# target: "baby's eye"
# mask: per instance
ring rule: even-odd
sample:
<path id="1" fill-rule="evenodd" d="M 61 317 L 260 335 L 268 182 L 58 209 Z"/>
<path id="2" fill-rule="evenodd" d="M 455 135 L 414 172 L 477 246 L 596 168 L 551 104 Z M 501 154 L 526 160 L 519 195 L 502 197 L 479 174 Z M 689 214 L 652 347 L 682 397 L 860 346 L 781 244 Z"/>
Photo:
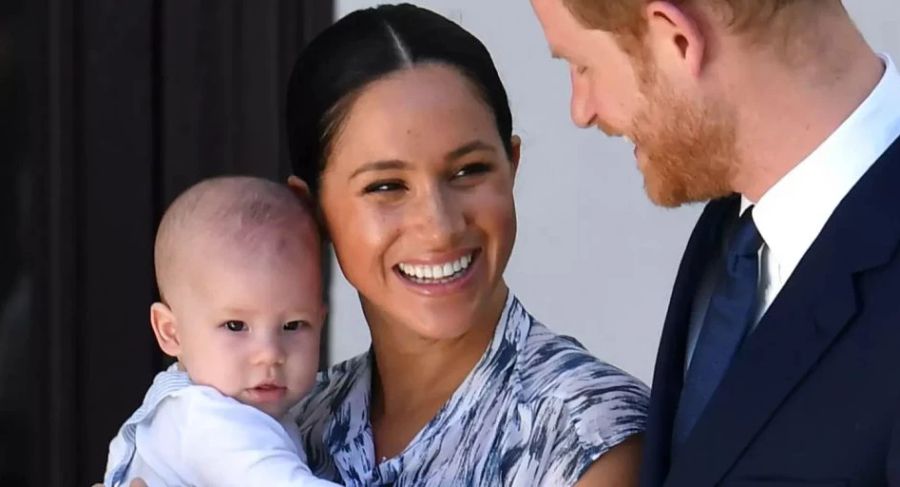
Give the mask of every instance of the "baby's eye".
<path id="1" fill-rule="evenodd" d="M 245 331 L 247 327 L 245 322 L 236 320 L 231 320 L 226 322 L 222 325 L 228 330 L 234 332 L 238 332 Z"/>
<path id="2" fill-rule="evenodd" d="M 306 328 L 310 326 L 309 322 L 302 320 L 298 320 L 292 321 L 284 324 L 284 330 L 289 331 L 294 331 Z"/>

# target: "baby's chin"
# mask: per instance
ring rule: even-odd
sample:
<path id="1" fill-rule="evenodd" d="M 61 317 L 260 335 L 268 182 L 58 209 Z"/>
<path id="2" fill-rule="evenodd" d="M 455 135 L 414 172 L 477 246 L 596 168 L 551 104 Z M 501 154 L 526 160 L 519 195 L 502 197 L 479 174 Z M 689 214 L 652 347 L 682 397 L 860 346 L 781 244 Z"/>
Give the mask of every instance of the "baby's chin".
<path id="1" fill-rule="evenodd" d="M 258 408 L 262 411 L 272 417 L 278 421 L 280 421 L 288 414 L 289 408 L 285 407 L 281 408 L 274 409 L 268 408 Z"/>
<path id="2" fill-rule="evenodd" d="M 285 405 L 280 404 L 276 405 L 272 404 L 262 404 L 245 401 L 239 401 L 245 404 L 255 408 L 279 421 L 287 414 L 290 408 L 288 405 L 284 404 Z"/>
<path id="3" fill-rule="evenodd" d="M 277 420 L 282 421 L 286 416 L 290 415 L 291 411 L 307 396 L 307 393 L 299 394 L 288 392 L 281 400 L 261 403 L 259 402 L 241 401 L 267 414 Z"/>

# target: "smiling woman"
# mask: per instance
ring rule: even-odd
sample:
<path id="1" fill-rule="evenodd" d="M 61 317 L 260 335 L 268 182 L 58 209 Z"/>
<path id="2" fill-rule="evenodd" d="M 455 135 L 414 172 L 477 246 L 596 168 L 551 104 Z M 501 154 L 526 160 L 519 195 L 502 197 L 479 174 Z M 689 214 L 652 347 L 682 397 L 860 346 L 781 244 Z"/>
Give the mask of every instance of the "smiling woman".
<path id="1" fill-rule="evenodd" d="M 516 219 L 513 191 L 521 141 L 512 134 L 512 121 L 505 91 L 488 52 L 476 38 L 451 21 L 421 8 L 403 5 L 363 10 L 350 14 L 316 38 L 296 63 L 288 94 L 288 128 L 294 171 L 310 185 L 343 273 L 358 291 L 372 338 L 372 351 L 324 372 L 310 397 L 296 410 L 311 468 L 318 476 L 352 485 L 634 485 L 640 434 L 643 430 L 647 397 L 645 385 L 592 356 L 574 340 L 556 335 L 530 316 L 508 289 L 503 276 L 515 239 Z"/>
<path id="2" fill-rule="evenodd" d="M 475 323 L 483 323 L 482 340 L 487 338 L 508 294 L 501 278 L 515 238 L 515 215 L 511 191 L 519 142 L 511 141 L 513 160 L 506 153 L 489 108 L 478 100 L 474 87 L 457 69 L 443 64 L 427 63 L 415 69 L 402 70 L 370 84 L 359 94 L 338 135 L 321 179 L 320 204 L 342 268 L 349 281 L 360 291 L 370 321 L 432 338 L 456 338 Z M 389 157 L 401 163 L 382 166 L 368 162 Z"/>

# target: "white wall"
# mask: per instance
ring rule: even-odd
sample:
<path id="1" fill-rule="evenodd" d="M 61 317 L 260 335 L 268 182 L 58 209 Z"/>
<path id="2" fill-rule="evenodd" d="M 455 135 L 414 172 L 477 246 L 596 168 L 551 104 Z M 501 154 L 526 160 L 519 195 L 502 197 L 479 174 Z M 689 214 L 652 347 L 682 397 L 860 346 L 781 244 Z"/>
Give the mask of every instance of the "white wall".
<path id="1" fill-rule="evenodd" d="M 620 140 L 608 139 L 597 130 L 581 131 L 571 125 L 568 112 L 569 86 L 566 65 L 551 58 L 528 0 L 421 0 L 412 2 L 450 17 L 480 38 L 492 54 L 509 93 L 517 133 L 524 141 L 523 157 L 516 187 L 519 228 L 517 243 L 507 273 L 508 282 L 530 312 L 557 331 L 575 337 L 598 356 L 650 382 L 659 336 L 678 262 L 701 207 L 666 210 L 652 206 L 645 197 L 629 144 Z M 337 271 L 332 289 L 331 358 L 335 363 L 368 349 L 369 338 L 356 293 Z M 900 60 L 900 3 L 896 0 L 847 0 L 845 4 L 873 45 Z M 336 0 L 336 17 L 360 8 L 386 2 L 366 0 Z"/>

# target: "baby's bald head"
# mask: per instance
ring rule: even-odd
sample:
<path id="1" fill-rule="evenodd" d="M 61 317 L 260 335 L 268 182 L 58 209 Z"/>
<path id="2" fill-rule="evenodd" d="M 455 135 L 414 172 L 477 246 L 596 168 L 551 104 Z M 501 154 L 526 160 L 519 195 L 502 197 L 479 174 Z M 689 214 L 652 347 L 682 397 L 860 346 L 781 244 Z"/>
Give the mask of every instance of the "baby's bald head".
<path id="1" fill-rule="evenodd" d="M 228 176 L 205 180 L 191 187 L 177 198 L 165 212 L 158 229 L 155 245 L 155 270 L 160 293 L 163 300 L 186 265 L 205 253 L 225 250 L 253 258 L 262 258 L 273 252 L 279 252 L 286 246 L 300 245 L 317 263 L 320 255 L 320 241 L 317 226 L 308 206 L 286 186 L 259 178 L 239 176 Z"/>

